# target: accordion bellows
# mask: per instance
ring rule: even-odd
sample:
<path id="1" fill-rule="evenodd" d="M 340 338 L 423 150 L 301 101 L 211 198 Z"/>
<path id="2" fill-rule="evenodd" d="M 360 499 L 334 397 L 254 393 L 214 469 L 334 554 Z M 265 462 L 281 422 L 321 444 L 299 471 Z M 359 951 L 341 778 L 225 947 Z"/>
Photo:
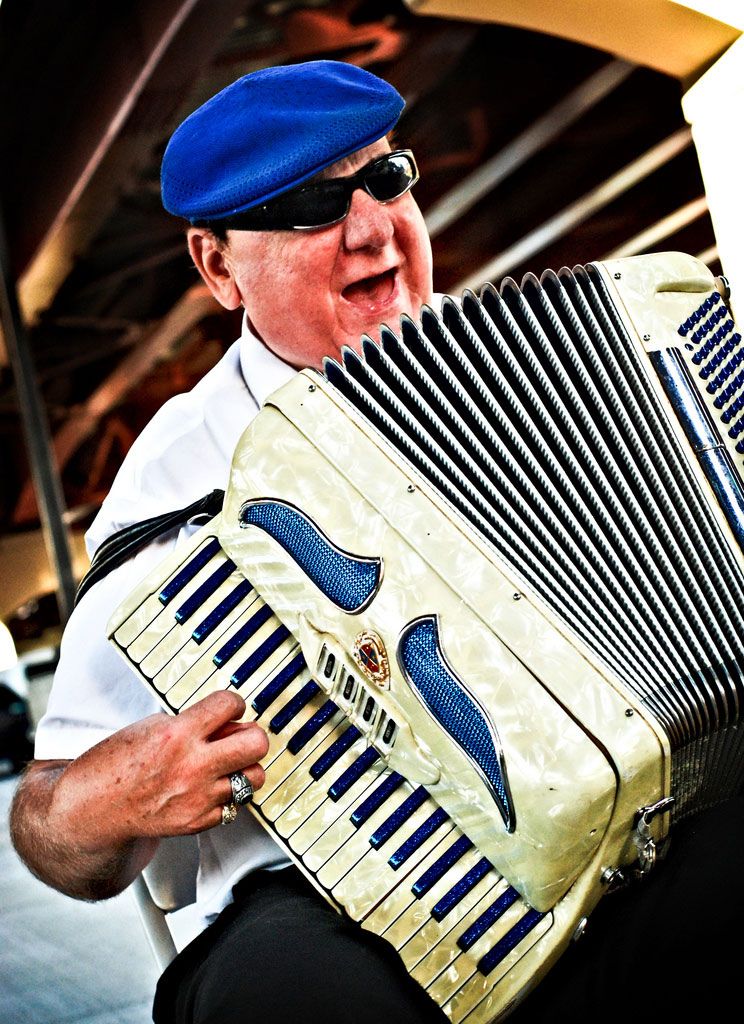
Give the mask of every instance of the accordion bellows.
<path id="1" fill-rule="evenodd" d="M 172 713 L 215 689 L 234 685 L 271 736 L 265 783 L 253 810 L 328 900 L 395 945 L 407 968 L 454 1021 L 488 1022 L 504 1015 L 550 966 L 603 893 L 607 878 L 633 864 L 668 832 L 670 814 L 660 812 L 641 835 L 638 811 L 674 800 L 673 816 L 687 815 L 740 789 L 744 772 L 740 722 L 744 683 L 744 348 L 722 287 L 698 261 L 680 254 L 663 254 L 553 272 L 453 299 L 371 342 L 327 365 L 324 377 L 305 370 L 272 397 L 237 446 L 224 510 L 147 579 L 110 621 L 111 638 Z"/>

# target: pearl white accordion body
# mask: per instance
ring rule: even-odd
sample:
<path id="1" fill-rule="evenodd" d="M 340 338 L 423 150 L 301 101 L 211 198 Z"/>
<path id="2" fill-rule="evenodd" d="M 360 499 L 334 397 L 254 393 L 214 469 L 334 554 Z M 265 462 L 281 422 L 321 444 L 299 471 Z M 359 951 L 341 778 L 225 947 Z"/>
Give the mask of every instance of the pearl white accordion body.
<path id="1" fill-rule="evenodd" d="M 236 687 L 270 737 L 265 786 L 254 797 L 253 812 L 330 902 L 393 944 L 408 969 L 453 1020 L 482 1024 L 505 1015 L 551 966 L 609 886 L 649 868 L 673 818 L 737 791 L 742 782 L 741 710 L 744 663 L 744 348 L 721 288 L 701 263 L 679 253 L 579 267 L 445 302 L 441 317 L 426 309 L 419 325 L 410 321 L 320 374 L 304 371 L 270 398 L 237 447 L 223 511 L 147 578 L 110 620 L 110 638 L 173 714 L 218 688 Z"/>

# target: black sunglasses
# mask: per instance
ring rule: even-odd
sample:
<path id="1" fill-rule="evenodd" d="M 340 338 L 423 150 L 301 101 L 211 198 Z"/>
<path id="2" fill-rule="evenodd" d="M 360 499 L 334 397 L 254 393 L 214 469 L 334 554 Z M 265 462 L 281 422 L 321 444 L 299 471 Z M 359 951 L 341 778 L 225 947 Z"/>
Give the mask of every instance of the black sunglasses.
<path id="1" fill-rule="evenodd" d="M 380 204 L 390 203 L 406 194 L 419 179 L 419 172 L 411 150 L 398 150 L 372 160 L 353 175 L 329 179 L 299 186 L 264 203 L 219 221 L 204 225 L 209 227 L 218 224 L 223 230 L 307 230 L 329 226 L 341 222 L 349 212 L 353 192 L 361 187 Z"/>

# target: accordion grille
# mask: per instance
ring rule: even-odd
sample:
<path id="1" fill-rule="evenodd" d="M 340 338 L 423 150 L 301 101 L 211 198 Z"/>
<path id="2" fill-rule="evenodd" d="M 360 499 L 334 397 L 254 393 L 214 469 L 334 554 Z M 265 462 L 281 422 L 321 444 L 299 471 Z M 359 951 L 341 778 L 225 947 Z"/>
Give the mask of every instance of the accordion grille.
<path id="1" fill-rule="evenodd" d="M 466 291 L 460 304 L 446 297 L 441 316 L 425 308 L 420 325 L 404 318 L 399 337 L 384 327 L 379 345 L 365 338 L 362 358 L 345 349 L 343 365 L 328 360 L 325 376 L 492 546 L 499 555 L 647 708 L 667 732 L 673 752 L 673 787 L 678 815 L 716 801 L 742 787 L 744 742 L 740 724 L 744 690 L 744 578 L 648 376 L 647 357 L 635 349 L 595 267 L 525 277 L 521 288 L 508 278 L 499 290 L 487 285 L 479 298 Z"/>

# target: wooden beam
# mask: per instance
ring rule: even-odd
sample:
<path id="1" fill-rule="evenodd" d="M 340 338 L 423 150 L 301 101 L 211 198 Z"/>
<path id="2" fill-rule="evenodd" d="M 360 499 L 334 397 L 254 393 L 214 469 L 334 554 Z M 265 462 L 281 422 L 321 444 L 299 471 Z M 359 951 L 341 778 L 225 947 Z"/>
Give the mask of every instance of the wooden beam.
<path id="1" fill-rule="evenodd" d="M 689 86 L 741 33 L 731 26 L 667 0 L 559 0 L 412 0 L 405 1 L 416 14 L 448 18 L 502 23 L 562 37 L 602 50 L 631 62 L 646 66 L 678 78 Z"/>

